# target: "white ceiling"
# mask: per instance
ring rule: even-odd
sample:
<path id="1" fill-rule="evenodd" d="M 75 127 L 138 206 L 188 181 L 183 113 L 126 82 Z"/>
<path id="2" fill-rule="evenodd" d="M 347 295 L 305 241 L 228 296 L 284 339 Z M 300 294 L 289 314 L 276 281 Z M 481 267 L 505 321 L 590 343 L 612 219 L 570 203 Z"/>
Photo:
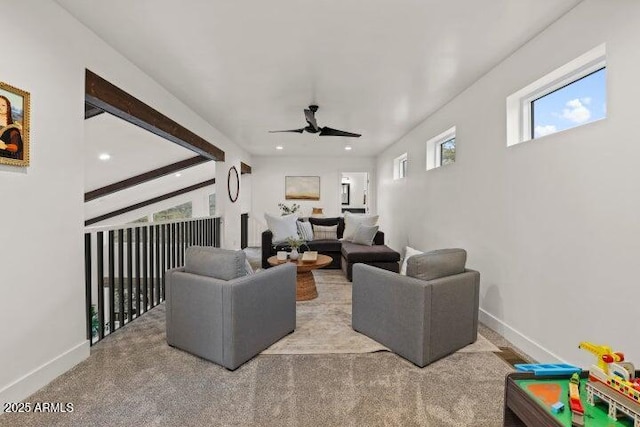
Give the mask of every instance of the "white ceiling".
<path id="1" fill-rule="evenodd" d="M 85 203 L 84 206 L 86 219 L 92 218 L 160 196 L 215 178 L 215 162 L 207 162 L 181 171 L 179 178 L 173 174 L 147 182 L 141 184 Z M 209 189 L 214 192 L 214 185 Z"/>
<path id="2" fill-rule="evenodd" d="M 90 191 L 175 162 L 196 156 L 193 152 L 145 130 L 111 115 L 104 113 L 84 121 L 85 127 L 85 191 Z M 174 173 L 102 197 L 85 203 L 85 218 L 89 219 L 191 186 L 215 178 L 216 162 L 210 161 L 180 171 L 178 176 Z M 112 157 L 106 161 L 98 159 L 101 153 L 107 153 Z M 211 186 L 208 191 L 213 192 L 215 187 Z M 158 209 L 154 206 L 147 209 Z"/>
<path id="3" fill-rule="evenodd" d="M 348 155 L 374 155 L 397 140 L 536 34 L 577 4 L 580 0 L 325 0 L 274 0 L 268 1 L 176 0 L 56 0 L 64 8 L 219 130 L 254 155 L 345 155 L 344 146 L 351 143 L 353 149 Z M 316 116 L 320 125 L 364 134 L 361 138 L 322 137 L 309 134 L 269 134 L 267 130 L 300 128 L 305 125 L 302 109 L 315 102 L 321 107 Z M 284 145 L 284 150 L 276 152 L 275 145 Z"/>
<path id="4" fill-rule="evenodd" d="M 103 113 L 84 121 L 85 127 L 84 161 L 85 167 L 85 191 L 90 191 L 182 160 L 196 156 L 197 154 L 178 145 L 107 113 Z M 215 178 L 214 162 L 208 162 L 211 172 L 199 182 Z M 99 160 L 99 154 L 106 153 L 112 157 L 107 161 Z"/>

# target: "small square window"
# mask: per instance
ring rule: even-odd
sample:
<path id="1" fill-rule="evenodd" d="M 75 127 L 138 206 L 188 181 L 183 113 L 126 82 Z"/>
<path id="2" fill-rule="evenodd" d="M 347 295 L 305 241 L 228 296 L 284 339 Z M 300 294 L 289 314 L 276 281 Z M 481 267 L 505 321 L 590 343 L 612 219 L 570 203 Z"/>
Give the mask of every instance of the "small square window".
<path id="1" fill-rule="evenodd" d="M 427 141 L 426 146 L 426 169 L 430 170 L 438 167 L 455 163 L 456 151 L 456 129 L 455 126 Z"/>
<path id="2" fill-rule="evenodd" d="M 394 179 L 401 179 L 407 177 L 407 164 L 408 162 L 407 157 L 407 153 L 405 153 L 394 160 Z"/>

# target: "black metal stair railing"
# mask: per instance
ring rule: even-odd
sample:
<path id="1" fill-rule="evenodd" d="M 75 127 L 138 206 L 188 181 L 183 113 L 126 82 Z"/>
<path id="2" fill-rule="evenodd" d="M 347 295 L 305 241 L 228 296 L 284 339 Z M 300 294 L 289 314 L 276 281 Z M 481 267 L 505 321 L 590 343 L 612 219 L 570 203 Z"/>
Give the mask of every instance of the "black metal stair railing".
<path id="1" fill-rule="evenodd" d="M 249 223 L 249 215 L 248 213 L 245 213 L 241 214 L 241 249 L 245 249 L 248 245 Z"/>
<path id="2" fill-rule="evenodd" d="M 165 281 L 164 277 L 166 270 L 183 266 L 185 249 L 194 245 L 220 247 L 220 218 L 210 217 L 169 222 L 153 223 L 142 223 L 120 228 L 116 227 L 90 227 L 85 230 L 85 248 L 86 326 L 87 338 L 92 346 L 107 335 L 124 326 L 164 301 Z"/>

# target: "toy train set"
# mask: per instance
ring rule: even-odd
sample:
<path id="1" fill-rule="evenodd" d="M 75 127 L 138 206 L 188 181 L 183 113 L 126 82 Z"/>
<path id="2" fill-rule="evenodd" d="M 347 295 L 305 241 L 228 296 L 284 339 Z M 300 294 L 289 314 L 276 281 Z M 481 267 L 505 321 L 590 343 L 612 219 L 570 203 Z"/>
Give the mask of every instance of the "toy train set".
<path id="1" fill-rule="evenodd" d="M 632 419 L 634 427 L 640 427 L 640 378 L 635 378 L 635 368 L 633 364 L 625 361 L 623 353 L 612 351 L 610 347 L 602 345 L 597 345 L 590 342 L 581 342 L 579 348 L 589 351 L 597 357 L 597 364 L 590 367 L 589 372 L 589 380 L 586 385 L 587 403 L 592 406 L 596 404 L 597 399 L 608 404 L 608 415 L 610 419 L 617 420 L 619 416 L 625 415 Z M 584 419 L 578 415 L 574 420 L 572 416 L 572 424 L 578 426 L 584 425 Z M 570 403 L 574 398 L 570 396 Z"/>

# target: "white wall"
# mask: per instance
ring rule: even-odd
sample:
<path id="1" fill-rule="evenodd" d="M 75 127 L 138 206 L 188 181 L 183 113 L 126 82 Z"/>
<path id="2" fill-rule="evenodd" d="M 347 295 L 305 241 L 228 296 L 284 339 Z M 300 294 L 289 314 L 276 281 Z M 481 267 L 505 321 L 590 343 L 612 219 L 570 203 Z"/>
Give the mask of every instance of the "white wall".
<path id="1" fill-rule="evenodd" d="M 264 213 L 281 214 L 277 203 L 284 203 L 290 206 L 294 203 L 300 204 L 302 209 L 300 216 L 309 216 L 313 207 L 322 207 L 324 213 L 328 217 L 341 215 L 341 201 L 340 197 L 342 172 L 368 172 L 372 178 L 375 167 L 375 159 L 368 157 L 298 157 L 254 156 L 252 167 L 252 193 L 251 216 L 257 221 L 264 223 Z M 320 176 L 320 201 L 285 200 L 285 176 Z M 371 211 L 375 213 L 375 199 L 370 202 Z M 369 191 L 374 194 L 375 189 Z"/>
<path id="2" fill-rule="evenodd" d="M 21 400 L 87 356 L 89 351 L 85 333 L 83 263 L 83 164 L 81 158 L 83 139 L 84 73 L 88 68 L 220 147 L 232 158 L 248 159 L 248 155 L 76 21 L 53 1 L 37 0 L 4 0 L 2 14 L 21 18 L 5 20 L 5 34 L 11 34 L 11 42 L 4 45 L 3 52 L 12 61 L 0 61 L 1 80 L 31 93 L 31 167 L 24 169 L 0 167 L 0 180 L 3 190 L 0 206 L 8 217 L 0 235 L 0 248 L 3 254 L 3 267 L 0 273 L 0 403 Z"/>
<path id="3" fill-rule="evenodd" d="M 227 155 L 225 162 L 218 163 L 216 169 L 216 182 L 219 189 L 216 200 L 216 210 L 222 213 L 222 224 L 221 247 L 231 249 L 240 249 L 241 239 L 241 218 L 243 201 L 250 193 L 243 190 L 240 165 L 241 159 L 237 156 Z M 232 167 L 236 169 L 239 182 L 239 192 L 237 200 L 234 202 L 230 201 L 228 182 L 229 172 Z"/>
<path id="4" fill-rule="evenodd" d="M 378 211 L 390 245 L 399 250 L 408 244 L 423 250 L 459 246 L 468 250 L 468 266 L 481 271 L 481 300 L 482 318 L 540 360 L 559 358 L 584 365 L 594 362 L 592 356 L 576 347 L 582 339 L 607 344 L 626 353 L 629 360 L 640 362 L 640 343 L 637 332 L 638 277 L 636 267 L 640 253 L 640 200 L 638 159 L 640 155 L 637 122 L 640 87 L 638 83 L 640 32 L 640 2 L 629 0 L 608 1 L 586 0 L 389 148 L 378 159 Z M 608 77 L 608 118 L 579 128 L 506 148 L 505 97 L 605 41 L 607 45 Z M 457 128 L 457 156 L 454 164 L 425 172 L 425 141 L 456 124 Z M 396 181 L 392 179 L 392 159 L 408 151 L 408 178 Z"/>

